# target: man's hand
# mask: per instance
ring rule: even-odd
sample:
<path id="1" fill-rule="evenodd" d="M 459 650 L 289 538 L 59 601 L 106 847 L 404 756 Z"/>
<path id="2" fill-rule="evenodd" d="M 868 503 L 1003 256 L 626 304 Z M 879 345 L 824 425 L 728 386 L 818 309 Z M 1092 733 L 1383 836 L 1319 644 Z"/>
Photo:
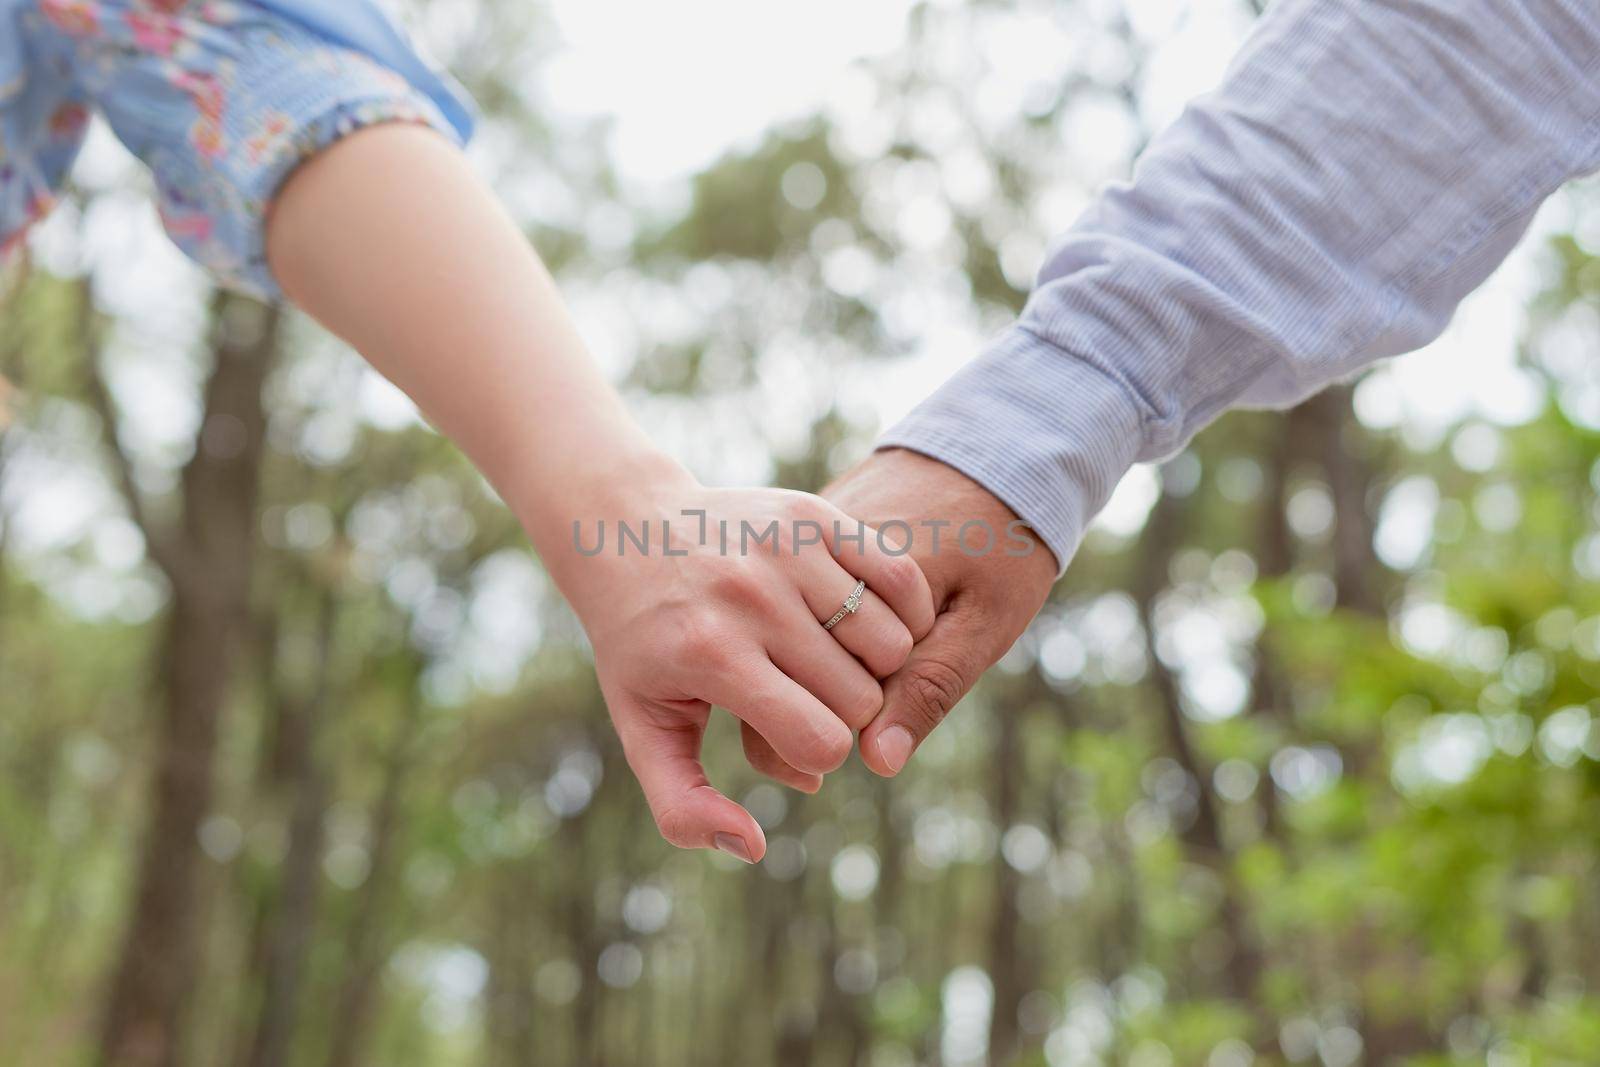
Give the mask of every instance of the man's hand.
<path id="1" fill-rule="evenodd" d="M 1031 554 L 1015 555 L 1022 547 L 1007 529 L 1018 517 L 983 487 L 942 462 L 902 449 L 877 452 L 830 486 L 823 495 L 847 513 L 876 528 L 905 532 L 896 523 L 909 523 L 913 537 L 911 556 L 919 563 L 930 584 L 938 614 L 931 632 L 916 644 L 907 663 L 885 682 L 882 711 L 859 733 L 863 760 L 876 774 L 895 776 L 920 744 L 989 667 L 1000 659 L 1041 609 L 1058 574 L 1054 554 L 1023 528 L 1010 528 L 1033 542 Z M 984 527 L 970 527 L 963 543 L 956 541 L 962 525 L 977 519 Z"/>

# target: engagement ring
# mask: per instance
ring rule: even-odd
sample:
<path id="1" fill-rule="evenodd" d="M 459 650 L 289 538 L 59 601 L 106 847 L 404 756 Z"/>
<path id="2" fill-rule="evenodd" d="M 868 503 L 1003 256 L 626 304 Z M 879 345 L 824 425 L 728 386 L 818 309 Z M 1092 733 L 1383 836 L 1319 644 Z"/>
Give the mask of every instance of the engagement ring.
<path id="1" fill-rule="evenodd" d="M 862 602 L 866 588 L 865 580 L 860 580 L 844 602 L 840 610 L 822 625 L 824 629 L 830 631 L 840 622 L 849 615 L 856 614 Z"/>

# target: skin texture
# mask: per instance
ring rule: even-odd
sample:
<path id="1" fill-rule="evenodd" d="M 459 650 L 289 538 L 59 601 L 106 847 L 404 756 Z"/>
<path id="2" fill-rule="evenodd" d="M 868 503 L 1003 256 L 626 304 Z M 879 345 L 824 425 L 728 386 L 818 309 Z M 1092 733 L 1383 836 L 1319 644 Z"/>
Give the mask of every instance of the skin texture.
<path id="1" fill-rule="evenodd" d="M 1003 533 L 1016 514 L 980 485 L 942 462 L 905 450 L 883 450 L 872 455 L 825 490 L 823 495 L 846 511 L 877 527 L 896 519 L 913 524 L 912 553 L 932 587 L 938 614 L 930 633 L 918 642 L 904 666 L 884 682 L 884 707 L 860 734 L 861 755 L 868 767 L 879 775 L 892 776 L 900 772 L 914 751 L 992 664 L 1003 656 L 1043 606 L 1058 573 L 1056 558 L 1040 541 L 1028 557 L 1008 556 Z M 963 522 L 981 518 L 998 535 L 995 550 L 971 557 L 956 547 L 955 533 Z M 921 525 L 923 520 L 948 521 L 934 550 L 934 531 Z M 982 543 L 975 535 L 969 545 L 974 552 Z"/>
<path id="2" fill-rule="evenodd" d="M 306 164 L 289 179 L 268 220 L 268 260 L 287 295 L 410 395 L 427 417 L 466 453 L 516 514 L 591 638 L 602 690 L 629 761 L 666 839 L 682 847 L 715 847 L 753 863 L 765 853 L 765 836 L 750 814 L 709 785 L 698 756 L 710 707 L 724 706 L 742 720 L 745 744 L 762 770 L 808 792 L 847 758 L 853 733 L 877 717 L 884 695 L 876 677 L 894 673 L 934 623 L 932 593 L 914 561 L 879 550 L 874 536 L 835 557 L 827 543 L 783 543 L 778 551 L 723 554 L 715 532 L 702 545 L 684 510 L 705 511 L 711 532 L 722 519 L 762 530 L 773 519 L 787 535 L 797 519 L 854 533 L 857 523 L 818 497 L 778 490 L 707 489 L 650 443 L 591 360 L 547 272 L 506 212 L 453 145 L 424 128 L 393 124 L 356 132 Z M 616 521 L 652 525 L 656 551 L 617 556 Z M 818 624 L 837 610 L 859 577 L 873 589 L 864 610 L 829 633 Z M 590 558 L 578 550 L 573 524 L 581 521 L 589 544 L 600 519 L 613 531 L 605 552 Z M 675 556 L 660 553 L 662 521 L 672 522 Z"/>

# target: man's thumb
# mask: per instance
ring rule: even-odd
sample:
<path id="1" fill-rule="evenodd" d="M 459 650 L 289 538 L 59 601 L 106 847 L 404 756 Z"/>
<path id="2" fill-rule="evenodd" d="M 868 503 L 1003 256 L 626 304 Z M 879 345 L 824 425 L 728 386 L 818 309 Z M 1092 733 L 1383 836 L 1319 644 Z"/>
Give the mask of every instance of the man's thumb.
<path id="1" fill-rule="evenodd" d="M 972 624 L 970 613 L 954 606 L 939 617 L 929 635 L 915 647 L 905 665 L 884 683 L 884 704 L 877 717 L 860 732 L 860 749 L 864 763 L 875 773 L 889 778 L 899 773 L 915 750 L 978 680 L 984 668 L 979 650 L 983 637 Z"/>

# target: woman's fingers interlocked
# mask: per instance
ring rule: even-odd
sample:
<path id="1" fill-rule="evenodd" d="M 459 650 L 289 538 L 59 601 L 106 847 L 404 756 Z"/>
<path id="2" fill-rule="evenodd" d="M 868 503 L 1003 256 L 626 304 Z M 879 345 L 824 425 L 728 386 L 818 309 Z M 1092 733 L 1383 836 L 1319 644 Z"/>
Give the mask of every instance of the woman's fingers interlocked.
<path id="1" fill-rule="evenodd" d="M 870 723 L 882 706 L 883 692 L 877 680 L 847 646 L 835 638 L 844 623 L 829 632 L 811 617 L 817 612 L 798 596 L 792 612 L 767 643 L 767 652 L 776 667 L 813 695 L 853 732 Z M 875 644 L 884 648 L 884 640 Z M 886 641 L 897 640 L 891 635 Z"/>
<path id="2" fill-rule="evenodd" d="M 768 742 L 749 723 L 741 723 L 741 740 L 746 760 L 756 771 L 790 787 L 809 794 L 817 793 L 823 783 L 823 775 L 799 771 L 784 762 Z"/>
<path id="3" fill-rule="evenodd" d="M 783 670 L 758 649 L 753 649 L 730 669 L 705 678 L 700 691 L 704 699 L 726 710 L 761 734 L 788 765 L 805 774 L 825 774 L 838 768 L 848 757 L 854 742 L 853 729 L 801 682 Z M 875 702 L 881 707 L 881 690 Z"/>
<path id="4" fill-rule="evenodd" d="M 803 584 L 803 593 L 810 615 L 816 619 L 818 632 L 857 660 L 873 678 L 884 678 L 897 671 L 909 655 L 913 642 L 911 631 L 868 584 L 855 613 L 846 615 L 829 631 L 821 626 L 841 610 L 860 580 L 829 557 L 821 556 L 809 570 L 811 578 Z"/>
<path id="5" fill-rule="evenodd" d="M 629 760 L 666 840 L 687 847 L 715 847 L 746 860 L 759 860 L 766 844 L 760 828 L 742 807 L 710 786 L 698 757 L 711 708 L 722 707 L 739 719 L 746 756 L 754 768 L 791 787 L 811 793 L 850 756 L 856 734 L 878 716 L 885 696 L 879 678 L 894 674 L 933 621 L 932 595 L 917 563 L 897 554 L 896 545 L 817 499 L 780 491 L 700 491 L 705 507 L 679 510 L 701 519 L 702 530 L 763 529 L 759 550 L 730 552 L 719 538 L 676 537 L 661 555 L 602 554 L 566 579 L 579 586 L 602 685 Z M 864 581 L 858 607 L 829 631 L 825 624 Z"/>
<path id="6" fill-rule="evenodd" d="M 909 555 L 899 532 L 886 528 L 878 531 L 827 505 L 831 510 L 824 539 L 827 548 L 840 567 L 855 579 L 865 581 L 868 588 L 906 628 L 914 640 L 920 640 L 933 628 L 936 614 L 931 589 L 921 568 Z M 829 618 L 840 607 L 837 602 L 822 618 Z M 852 580 L 846 591 L 855 586 Z"/>

